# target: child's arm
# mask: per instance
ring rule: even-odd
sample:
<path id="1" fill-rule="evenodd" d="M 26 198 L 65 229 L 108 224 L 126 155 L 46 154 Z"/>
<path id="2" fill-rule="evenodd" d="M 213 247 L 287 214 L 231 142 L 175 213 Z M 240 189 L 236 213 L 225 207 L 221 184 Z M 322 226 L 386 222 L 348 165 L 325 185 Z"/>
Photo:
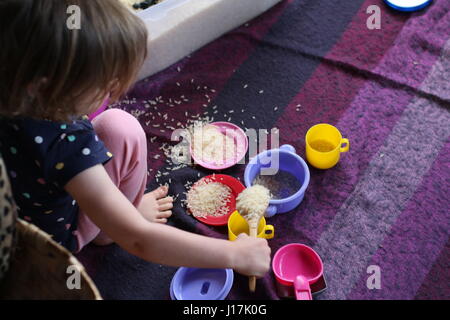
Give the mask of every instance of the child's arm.
<path id="1" fill-rule="evenodd" d="M 255 275 L 261 278 L 270 268 L 270 249 L 265 239 L 240 236 L 238 240 L 233 242 L 198 235 L 180 230 L 170 226 L 147 221 L 113 183 L 102 165 L 97 165 L 80 173 L 67 183 L 65 188 L 78 203 L 80 207 L 99 228 L 124 249 L 133 254 L 151 262 L 174 266 L 181 266 L 211 268 L 232 268 L 245 275 Z"/>

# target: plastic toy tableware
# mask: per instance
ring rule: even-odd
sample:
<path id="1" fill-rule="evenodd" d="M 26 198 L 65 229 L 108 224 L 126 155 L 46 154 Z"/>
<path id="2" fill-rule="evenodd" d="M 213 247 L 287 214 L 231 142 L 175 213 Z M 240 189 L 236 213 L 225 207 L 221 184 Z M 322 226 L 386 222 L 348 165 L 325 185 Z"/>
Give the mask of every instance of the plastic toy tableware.
<path id="1" fill-rule="evenodd" d="M 224 300 L 227 296 L 233 284 L 234 276 L 232 269 L 211 269 L 193 268 L 181 267 L 176 272 L 171 282 L 170 289 L 170 295 L 173 300 Z"/>
<path id="2" fill-rule="evenodd" d="M 192 149 L 192 145 L 190 145 L 190 152 L 192 157 L 195 162 L 203 167 L 213 170 L 220 170 L 228 168 L 233 166 L 243 159 L 248 149 L 248 139 L 245 133 L 241 128 L 234 124 L 227 122 L 215 122 L 210 124 L 217 127 L 221 132 L 234 140 L 235 144 L 235 150 L 236 152 L 235 157 L 228 159 L 220 164 L 207 162 L 202 159 L 194 153 Z"/>
<path id="3" fill-rule="evenodd" d="M 238 235 L 242 233 L 245 233 L 249 235 L 249 226 L 246 220 L 240 215 L 238 211 L 234 211 L 231 215 L 228 220 L 228 232 L 229 240 L 232 241 L 236 240 Z M 270 239 L 274 238 L 274 229 L 273 225 L 267 225 L 265 218 L 261 217 L 258 227 L 257 232 L 257 237 L 261 238 Z"/>
<path id="4" fill-rule="evenodd" d="M 294 298 L 295 300 L 296 296 L 295 289 L 293 285 L 286 285 L 279 282 L 280 281 L 275 281 L 277 295 L 281 298 L 284 298 L 289 299 Z M 318 281 L 313 284 L 310 284 L 311 290 L 312 295 L 313 299 L 317 296 L 324 292 L 327 288 L 326 280 L 325 279 L 324 275 L 322 275 L 318 280 Z"/>
<path id="5" fill-rule="evenodd" d="M 220 226 L 227 225 L 230 216 L 236 209 L 236 198 L 246 187 L 238 180 L 228 175 L 216 174 L 212 174 L 201 179 L 207 179 L 213 182 L 219 182 L 227 186 L 231 189 L 231 194 L 228 202 L 227 203 L 228 210 L 227 214 L 217 217 L 212 216 L 208 216 L 204 218 L 200 217 L 194 217 L 198 220 L 206 224 L 214 226 Z M 191 187 L 194 188 L 196 184 Z"/>
<path id="6" fill-rule="evenodd" d="M 333 167 L 339 162 L 341 153 L 349 152 L 350 144 L 348 139 L 342 137 L 342 135 L 337 128 L 329 124 L 322 123 L 313 126 L 308 130 L 305 138 L 306 150 L 306 159 L 311 165 L 319 169 L 328 169 Z"/>
<path id="7" fill-rule="evenodd" d="M 250 161 L 245 170 L 244 175 L 244 181 L 246 186 L 248 187 L 252 186 L 252 182 L 259 174 L 264 169 L 272 168 L 286 171 L 295 176 L 299 181 L 301 186 L 299 190 L 289 197 L 282 199 L 274 199 L 270 200 L 268 209 L 265 214 L 266 219 L 278 213 L 284 213 L 292 210 L 300 204 L 304 197 L 305 192 L 308 186 L 310 178 L 310 174 L 309 169 L 305 161 L 298 155 L 297 155 L 294 147 L 290 145 L 284 145 L 277 149 L 268 150 L 259 154 Z"/>
<path id="8" fill-rule="evenodd" d="M 284 285 L 293 285 L 295 289 L 295 293 L 297 300 L 312 300 L 311 285 L 317 282 L 323 276 L 323 264 L 321 259 L 317 253 L 311 248 L 305 245 L 296 243 L 292 243 L 284 246 L 277 251 L 272 261 L 272 268 L 277 281 Z"/>
<path id="9" fill-rule="evenodd" d="M 394 9 L 401 11 L 409 12 L 418 11 L 426 7 L 432 3 L 432 0 L 385 0 L 386 4 Z"/>

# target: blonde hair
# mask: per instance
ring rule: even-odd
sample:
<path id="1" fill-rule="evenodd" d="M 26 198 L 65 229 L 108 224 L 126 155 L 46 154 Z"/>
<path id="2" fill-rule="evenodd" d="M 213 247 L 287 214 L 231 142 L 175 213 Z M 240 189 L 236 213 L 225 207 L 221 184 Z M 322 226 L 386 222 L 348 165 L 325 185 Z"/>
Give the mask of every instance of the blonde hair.
<path id="1" fill-rule="evenodd" d="M 72 117 L 92 112 L 92 106 L 99 107 L 99 103 L 106 95 L 111 94 L 111 101 L 115 101 L 127 91 L 133 84 L 147 53 L 147 29 L 141 20 L 117 0 L 0 0 L 0 41 L 3 45 L 0 51 L 0 115 L 11 117 L 22 116 L 59 121 L 66 121 Z M 70 16 L 67 12 L 68 6 L 77 5 L 81 11 L 80 29 L 68 29 L 67 20 Z"/>

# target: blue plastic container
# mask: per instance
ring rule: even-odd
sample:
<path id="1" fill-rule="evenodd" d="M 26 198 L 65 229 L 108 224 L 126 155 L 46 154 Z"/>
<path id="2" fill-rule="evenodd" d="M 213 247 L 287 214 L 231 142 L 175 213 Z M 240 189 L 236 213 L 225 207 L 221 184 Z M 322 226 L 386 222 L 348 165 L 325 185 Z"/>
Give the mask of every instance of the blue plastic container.
<path id="1" fill-rule="evenodd" d="M 227 296 L 233 284 L 234 276 L 232 269 L 211 269 L 193 268 L 181 267 L 176 272 L 172 280 L 170 288 L 170 295 L 173 300 L 224 300 Z"/>
<path id="2" fill-rule="evenodd" d="M 246 187 L 252 186 L 252 182 L 259 174 L 262 168 L 277 167 L 281 170 L 286 171 L 293 175 L 299 180 L 301 187 L 297 192 L 289 197 L 282 199 L 270 200 L 268 208 L 264 217 L 271 217 L 278 213 L 284 213 L 292 210 L 300 204 L 304 197 L 305 192 L 308 186 L 310 178 L 310 174 L 309 169 L 306 163 L 301 157 L 297 155 L 294 147 L 290 145 L 284 145 L 277 149 L 268 150 L 259 154 L 250 161 L 246 168 L 244 175 L 244 180 Z M 278 161 L 278 166 L 277 165 L 276 161 Z"/>

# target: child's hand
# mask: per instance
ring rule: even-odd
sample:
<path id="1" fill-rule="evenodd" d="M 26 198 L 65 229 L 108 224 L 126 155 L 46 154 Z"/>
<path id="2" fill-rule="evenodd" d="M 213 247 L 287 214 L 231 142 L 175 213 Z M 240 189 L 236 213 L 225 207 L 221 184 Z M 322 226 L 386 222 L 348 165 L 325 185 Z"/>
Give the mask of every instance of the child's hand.
<path id="1" fill-rule="evenodd" d="M 271 258 L 270 256 L 271 250 L 266 239 L 249 237 L 246 233 L 241 233 L 233 243 L 235 249 L 234 264 L 234 270 L 239 273 L 248 276 L 262 277 L 269 271 L 270 267 Z"/>

